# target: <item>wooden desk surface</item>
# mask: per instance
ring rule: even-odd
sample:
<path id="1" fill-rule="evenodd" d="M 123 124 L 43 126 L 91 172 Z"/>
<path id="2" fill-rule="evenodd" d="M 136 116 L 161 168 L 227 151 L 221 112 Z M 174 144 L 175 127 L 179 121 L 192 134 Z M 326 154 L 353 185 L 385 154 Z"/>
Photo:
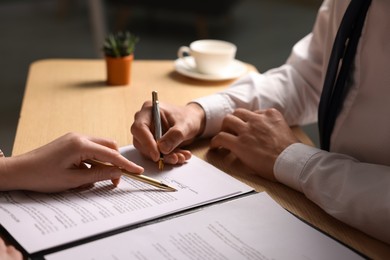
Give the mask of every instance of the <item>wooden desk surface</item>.
<path id="1" fill-rule="evenodd" d="M 158 90 L 160 101 L 181 105 L 185 104 L 192 99 L 219 91 L 227 87 L 233 81 L 213 82 L 204 82 L 188 78 L 178 74 L 174 70 L 173 61 L 146 61 L 136 60 L 133 66 L 131 86 L 110 87 L 105 84 L 105 65 L 103 60 L 43 60 L 31 64 L 13 150 L 13 155 L 21 154 L 44 144 L 68 132 L 75 132 L 115 139 L 120 147 L 132 143 L 130 128 L 135 112 L 139 110 L 145 100 L 150 100 L 152 90 Z M 282 206 L 326 233 L 372 258 L 381 259 L 390 257 L 390 246 L 374 239 L 336 220 L 328 215 L 301 194 L 283 185 L 270 182 L 255 176 L 230 154 L 222 154 L 207 150 L 208 140 L 202 140 L 190 146 L 194 154 L 260 191 L 265 191 L 269 194 Z M 293 130 L 303 142 L 310 143 L 310 141 L 298 127 Z M 249 69 L 255 69 L 249 65 Z"/>

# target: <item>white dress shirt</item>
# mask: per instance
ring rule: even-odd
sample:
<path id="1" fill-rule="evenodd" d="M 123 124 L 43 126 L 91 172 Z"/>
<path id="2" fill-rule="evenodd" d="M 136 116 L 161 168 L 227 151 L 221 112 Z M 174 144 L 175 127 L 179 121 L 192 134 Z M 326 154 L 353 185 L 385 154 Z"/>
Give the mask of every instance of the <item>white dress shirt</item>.
<path id="1" fill-rule="evenodd" d="M 325 151 L 299 143 L 291 145 L 280 154 L 274 166 L 275 177 L 281 182 L 303 193 L 327 212 L 338 219 L 355 227 L 370 235 L 390 244 L 390 59 L 390 0 L 373 0 L 368 11 L 353 66 L 353 71 L 350 90 L 344 101 L 342 110 L 338 117 L 331 137 L 330 152 Z M 238 108 L 245 108 L 251 110 L 263 109 L 274 107 L 281 111 L 290 125 L 301 125 L 317 121 L 318 106 L 328 62 L 337 30 L 350 0 L 325 0 L 321 6 L 312 32 L 295 45 L 290 56 L 285 64 L 278 68 L 270 70 L 263 74 L 252 73 L 240 79 L 224 92 L 194 100 L 204 108 L 206 115 L 206 127 L 204 135 L 209 136 L 216 134 L 219 130 L 224 116 Z"/>

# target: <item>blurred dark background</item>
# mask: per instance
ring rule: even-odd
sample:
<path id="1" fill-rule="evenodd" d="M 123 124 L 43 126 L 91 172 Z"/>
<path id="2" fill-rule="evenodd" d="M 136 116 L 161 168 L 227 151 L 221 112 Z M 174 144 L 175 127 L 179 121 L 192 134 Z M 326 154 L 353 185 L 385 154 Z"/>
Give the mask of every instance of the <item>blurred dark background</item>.
<path id="1" fill-rule="evenodd" d="M 259 71 L 264 71 L 282 64 L 289 55 L 292 45 L 311 30 L 318 9 L 321 4 L 320 0 L 162 0 L 83 0 L 0 0 L 0 146 L 6 155 L 11 155 L 25 85 L 30 64 L 38 59 L 57 58 L 80 58 L 93 59 L 102 57 L 101 44 L 106 33 L 121 30 L 129 30 L 141 37 L 134 54 L 137 59 L 176 59 L 176 52 L 179 46 L 188 45 L 191 41 L 201 38 L 212 38 L 230 41 L 238 45 L 237 59 L 255 65 Z M 316 124 L 303 127 L 311 138 L 318 144 Z"/>

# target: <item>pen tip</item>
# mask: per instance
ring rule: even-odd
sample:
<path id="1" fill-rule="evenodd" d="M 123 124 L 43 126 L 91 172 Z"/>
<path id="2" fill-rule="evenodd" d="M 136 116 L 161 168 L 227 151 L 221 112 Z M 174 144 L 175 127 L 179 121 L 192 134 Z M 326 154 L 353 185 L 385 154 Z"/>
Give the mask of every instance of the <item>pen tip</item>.
<path id="1" fill-rule="evenodd" d="M 167 191 L 175 192 L 178 190 L 172 187 L 162 183 L 163 184 L 161 184 L 163 189 Z"/>
<path id="2" fill-rule="evenodd" d="M 162 159 L 160 159 L 158 163 L 158 167 L 160 171 L 162 171 L 164 167 L 164 163 Z"/>

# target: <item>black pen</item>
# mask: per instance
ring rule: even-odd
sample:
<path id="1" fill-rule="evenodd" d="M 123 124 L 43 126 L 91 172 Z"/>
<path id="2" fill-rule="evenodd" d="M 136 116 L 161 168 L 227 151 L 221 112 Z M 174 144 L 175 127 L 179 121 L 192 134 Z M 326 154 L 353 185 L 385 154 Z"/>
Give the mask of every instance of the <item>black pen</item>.
<path id="1" fill-rule="evenodd" d="M 153 91 L 152 94 L 153 115 L 155 132 L 155 140 L 158 142 L 162 135 L 161 117 L 160 114 L 159 106 L 158 95 L 157 91 Z M 163 155 L 160 151 L 160 157 L 158 162 L 158 166 L 159 170 L 163 170 L 164 166 L 164 160 Z"/>

